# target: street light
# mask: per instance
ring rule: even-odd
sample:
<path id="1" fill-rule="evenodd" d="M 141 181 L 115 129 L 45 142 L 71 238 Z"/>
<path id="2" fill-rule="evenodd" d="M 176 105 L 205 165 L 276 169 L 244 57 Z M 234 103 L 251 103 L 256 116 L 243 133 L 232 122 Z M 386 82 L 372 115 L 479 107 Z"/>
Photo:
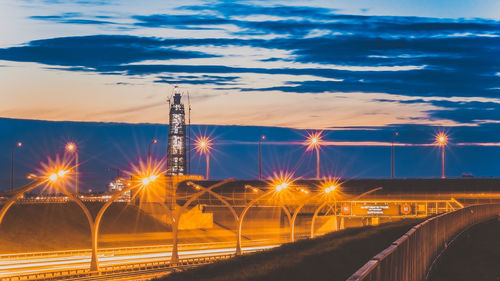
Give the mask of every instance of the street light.
<path id="1" fill-rule="evenodd" d="M 258 164 L 259 176 L 259 180 L 263 179 L 262 178 L 262 160 L 261 145 L 262 141 L 264 141 L 266 137 L 263 135 L 262 135 L 259 140 L 258 143 Z"/>
<path id="2" fill-rule="evenodd" d="M 334 205 L 333 209 L 334 215 L 334 230 L 338 230 L 337 213 L 337 200 L 336 196 L 338 195 L 338 191 L 341 186 L 339 180 L 334 178 L 335 179 L 328 179 L 321 183 L 319 187 L 322 191 L 317 195 L 321 195 L 322 199 L 324 200 L 322 204 L 316 208 L 311 221 L 311 225 L 310 238 L 314 238 L 315 228 L 315 222 L 318 215 L 321 209 L 327 205 L 332 209 L 331 202 L 333 199 Z"/>
<path id="3" fill-rule="evenodd" d="M 153 139 L 148 145 L 148 155 L 147 153 L 148 165 L 151 161 L 151 146 L 152 144 L 156 144 L 158 141 L 157 139 Z"/>
<path id="4" fill-rule="evenodd" d="M 132 184 L 129 183 L 126 187 L 112 194 L 112 196 L 101 208 L 96 216 L 91 228 L 92 238 L 92 255 L 90 267 L 92 271 L 99 271 L 98 256 L 97 257 L 98 243 L 99 231 L 102 218 L 104 214 L 111 204 L 117 200 L 117 199 L 122 197 L 125 193 L 137 188 L 140 189 L 136 192 L 138 192 L 143 189 L 150 187 L 152 183 L 156 181 L 160 177 L 155 171 L 148 170 L 144 171 L 140 171 L 138 176 L 132 181 Z"/>
<path id="5" fill-rule="evenodd" d="M 398 132 L 394 132 L 392 136 L 392 140 L 391 157 L 391 178 L 395 179 L 395 146 L 394 148 L 395 137 L 398 136 Z"/>
<path id="6" fill-rule="evenodd" d="M 241 254 L 242 229 L 243 225 L 244 219 L 249 209 L 258 201 L 270 195 L 275 195 L 279 194 L 288 190 L 292 182 L 291 176 L 287 175 L 284 177 L 280 177 L 279 179 L 275 179 L 271 184 L 271 188 L 262 194 L 258 196 L 248 203 L 244 208 L 240 215 L 238 224 L 237 235 L 237 254 Z M 292 227 L 292 218 L 289 210 L 281 203 L 280 206 L 285 212 L 289 220 L 290 229 Z M 252 190 L 253 194 L 262 191 L 259 189 L 249 185 L 245 185 L 245 188 Z"/>
<path id="7" fill-rule="evenodd" d="M 332 197 L 335 201 L 334 192 L 339 186 L 338 180 L 327 180 L 320 185 L 321 192 L 317 193 L 312 196 L 307 198 L 301 202 L 295 210 L 292 217 L 291 228 L 291 241 L 293 242 L 295 239 L 295 222 L 298 215 L 301 209 L 309 202 L 316 198 L 321 197 L 324 201 L 318 209 L 322 208 L 325 205 L 329 202 Z M 319 210 L 313 215 L 312 224 L 314 224 L 315 218 Z M 337 222 L 336 217 L 336 212 L 335 215 L 335 220 L 334 222 L 336 227 Z M 312 226 L 312 232 L 314 232 L 314 226 Z M 309 192 L 303 192 L 307 194 Z M 335 208 L 334 210 L 336 210 L 336 206 Z"/>
<path id="8" fill-rule="evenodd" d="M 75 143 L 73 142 L 68 142 L 65 147 L 66 151 L 71 152 L 69 153 L 74 153 L 75 157 L 75 192 L 78 193 L 79 191 L 79 152 L 77 147 Z"/>
<path id="9" fill-rule="evenodd" d="M 321 145 L 322 137 L 322 132 L 317 132 L 315 133 L 311 133 L 309 134 L 305 144 L 307 145 L 307 147 L 306 151 L 313 150 L 313 148 L 316 152 L 316 179 L 320 179 L 320 155 L 319 150 Z"/>
<path id="10" fill-rule="evenodd" d="M 210 179 L 209 178 L 210 172 L 210 150 L 212 147 L 211 140 L 207 137 L 198 137 L 196 141 L 196 150 L 201 154 L 205 154 L 206 162 L 206 180 Z"/>
<path id="11" fill-rule="evenodd" d="M 11 151 L 11 173 L 10 186 L 10 190 L 13 191 L 14 187 L 14 153 L 16 148 L 22 147 L 22 142 L 17 142 L 16 145 L 12 146 Z"/>
<path id="12" fill-rule="evenodd" d="M 442 179 L 446 178 L 445 173 L 445 148 L 448 142 L 448 138 L 446 134 L 443 132 L 441 132 L 436 135 L 435 140 L 436 144 L 441 147 L 441 177 Z"/>
<path id="13" fill-rule="evenodd" d="M 196 200 L 201 196 L 206 193 L 211 193 L 212 190 L 216 188 L 224 185 L 227 183 L 235 181 L 235 178 L 230 178 L 212 185 L 207 188 L 203 188 L 200 186 L 194 185 L 195 190 L 201 190 L 192 196 L 182 205 L 176 204 L 172 212 L 172 230 L 173 238 L 171 260 L 171 264 L 177 264 L 179 260 L 178 249 L 178 233 L 179 223 L 182 215 L 190 204 Z M 237 215 L 236 214 L 233 208 L 233 215 Z M 188 183 L 188 185 L 194 186 L 193 185 Z"/>

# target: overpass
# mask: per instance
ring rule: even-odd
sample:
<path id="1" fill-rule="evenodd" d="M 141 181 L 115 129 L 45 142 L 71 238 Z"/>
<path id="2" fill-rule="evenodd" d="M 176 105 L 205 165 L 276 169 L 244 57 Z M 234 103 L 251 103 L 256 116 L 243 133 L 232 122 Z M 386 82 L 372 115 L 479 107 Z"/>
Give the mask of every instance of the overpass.
<path id="1" fill-rule="evenodd" d="M 173 238 L 172 245 L 154 250 L 139 247 L 134 249 L 115 249 L 110 252 L 97 248 L 99 236 L 95 234 L 99 226 L 99 218 L 107 208 L 102 208 L 97 217 L 91 216 L 82 201 L 91 199 L 66 192 L 65 200 L 77 202 L 86 215 L 92 230 L 93 248 L 77 253 L 49 253 L 41 256 L 34 253 L 32 258 L 25 257 L 26 263 L 34 262 L 43 268 L 29 269 L 6 278 L 29 278 L 40 279 L 44 273 L 43 278 L 53 278 L 59 274 L 69 276 L 88 276 L 99 274 L 137 271 L 146 268 L 157 270 L 162 268 L 167 272 L 176 268 L 184 268 L 221 258 L 226 258 L 246 252 L 266 249 L 297 238 L 295 233 L 301 224 L 311 229 L 309 237 L 314 237 L 317 232 L 315 228 L 325 228 L 314 223 L 321 217 L 324 225 L 329 224 L 329 230 L 343 229 L 344 220 L 360 219 L 365 224 L 378 224 L 380 220 L 422 217 L 460 210 L 465 206 L 451 195 L 461 198 L 477 198 L 490 201 L 499 199 L 492 185 L 472 190 L 464 188 L 450 188 L 434 189 L 397 187 L 405 181 L 393 182 L 389 180 L 389 193 L 385 186 L 373 187 L 372 183 L 385 184 L 379 180 L 357 181 L 358 186 L 343 187 L 341 195 L 335 192 L 329 193 L 320 181 L 297 181 L 292 185 L 281 184 L 269 189 L 266 182 L 225 180 L 221 182 L 202 182 L 194 181 L 182 183 L 177 190 L 174 209 L 170 209 L 173 229 Z M 204 252 L 186 252 L 184 246 L 178 243 L 178 234 L 179 224 L 186 212 L 196 206 L 202 206 L 204 212 L 224 209 L 225 217 L 234 224 L 226 227 L 234 232 L 235 238 L 228 238 L 229 246 L 219 247 L 214 243 Z M 252 241 L 246 240 L 243 226 L 249 222 L 250 216 L 245 220 L 246 214 L 259 209 L 272 208 L 279 210 L 281 223 L 277 226 L 278 238 L 274 237 L 263 244 L 253 245 Z M 11 204 L 20 201 L 27 204 L 35 204 L 36 200 L 27 201 L 18 197 L 30 188 L 24 188 L 7 199 L 0 214 L 0 222 Z M 104 200 L 107 206 L 121 196 L 116 192 L 95 200 Z M 70 268 L 63 266 L 54 271 L 53 265 L 58 263 L 73 264 Z M 4 257 L 5 263 L 13 259 Z M 203 258 L 195 262 L 191 260 L 195 258 Z M 10 270 L 7 265 L 6 272 Z M 350 184 L 357 183 L 353 180 Z"/>

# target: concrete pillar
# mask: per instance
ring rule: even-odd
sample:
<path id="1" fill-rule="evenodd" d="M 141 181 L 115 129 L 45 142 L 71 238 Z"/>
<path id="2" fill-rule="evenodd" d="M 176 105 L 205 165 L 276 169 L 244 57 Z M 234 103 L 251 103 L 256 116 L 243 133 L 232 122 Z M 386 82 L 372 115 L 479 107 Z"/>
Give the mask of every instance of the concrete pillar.
<path id="1" fill-rule="evenodd" d="M 337 216 L 335 215 L 334 214 L 333 221 L 333 229 L 331 230 L 335 231 L 338 231 L 339 229 Z"/>
<path id="2" fill-rule="evenodd" d="M 339 230 L 341 230 L 345 229 L 344 221 L 344 217 L 341 217 L 340 221 L 340 225 Z"/>

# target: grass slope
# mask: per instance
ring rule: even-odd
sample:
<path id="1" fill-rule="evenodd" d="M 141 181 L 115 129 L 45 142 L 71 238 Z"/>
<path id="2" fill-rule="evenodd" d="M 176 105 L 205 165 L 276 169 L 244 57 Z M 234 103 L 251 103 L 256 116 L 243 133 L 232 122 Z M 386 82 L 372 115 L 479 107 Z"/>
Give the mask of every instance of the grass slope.
<path id="1" fill-rule="evenodd" d="M 494 220 L 474 226 L 466 233 L 460 236 L 442 255 L 431 274 L 429 281 L 495 281 L 500 280 L 500 221 Z"/>
<path id="2" fill-rule="evenodd" d="M 381 225 L 376 227 L 365 227 L 349 229 L 328 234 L 319 238 L 302 240 L 295 243 L 289 243 L 272 250 L 238 257 L 233 259 L 204 266 L 195 269 L 182 272 L 175 273 L 158 280 L 173 281 L 189 281 L 193 280 L 215 281 L 243 281 L 266 280 L 273 281 L 316 280 L 314 281 L 327 280 L 331 281 L 340 280 L 345 280 L 372 257 L 387 247 L 421 220 L 406 220 Z"/>

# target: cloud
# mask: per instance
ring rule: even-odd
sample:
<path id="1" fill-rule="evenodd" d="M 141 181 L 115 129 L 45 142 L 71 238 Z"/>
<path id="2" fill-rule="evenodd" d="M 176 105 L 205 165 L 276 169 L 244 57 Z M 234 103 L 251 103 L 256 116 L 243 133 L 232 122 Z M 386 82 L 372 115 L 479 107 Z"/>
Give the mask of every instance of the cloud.
<path id="1" fill-rule="evenodd" d="M 83 14 L 79 13 L 63 13 L 59 15 L 37 16 L 29 16 L 30 19 L 38 20 L 49 21 L 60 23 L 73 24 L 88 24 L 99 25 L 104 24 L 108 25 L 111 24 L 115 24 L 114 22 L 101 20 L 103 18 L 111 18 L 109 17 L 96 17 L 97 19 L 86 19 Z"/>
<path id="2" fill-rule="evenodd" d="M 439 100 L 425 100 L 421 99 L 401 100 L 393 100 L 379 99 L 378 102 L 394 102 L 402 104 L 429 104 L 435 106 L 436 109 L 426 111 L 429 115 L 430 120 L 442 120 L 444 119 L 453 121 L 457 123 L 472 124 L 478 124 L 487 123 L 493 121 L 500 121 L 500 103 L 496 102 L 474 101 L 461 101 Z"/>
<path id="3" fill-rule="evenodd" d="M 105 65 L 118 65 L 146 60 L 161 60 L 212 57 L 215 55 L 210 55 L 194 51 L 181 51 L 164 44 L 161 39 L 131 36 L 109 35 L 99 35 L 97 36 L 67 37 L 32 41 L 25 46 L 13 47 L 0 49 L 0 59 L 21 62 L 36 62 L 48 65 L 55 65 L 93 68 Z"/>
<path id="4" fill-rule="evenodd" d="M 207 15 L 178 15 L 158 14 L 153 15 L 138 15 L 131 17 L 137 21 L 135 25 L 147 27 L 174 27 L 183 29 L 187 26 L 196 26 L 200 29 L 205 29 L 205 25 L 218 25 L 232 23 L 227 19 L 215 16 Z"/>
<path id="5" fill-rule="evenodd" d="M 172 76 L 158 76 L 154 82 L 159 83 L 180 84 L 203 85 L 207 84 L 216 85 L 234 85 L 234 82 L 240 78 L 237 76 L 220 76 L 212 75 L 190 76 L 181 75 L 176 77 Z"/>
<path id="6" fill-rule="evenodd" d="M 28 42 L 23 45 L 0 49 L 0 59 L 8 61 L 37 62 L 58 70 L 94 72 L 106 75 L 151 75 L 155 83 L 179 83 L 195 85 L 212 85 L 213 90 L 221 89 L 245 92 L 279 91 L 287 93 L 333 93 L 338 92 L 385 93 L 393 95 L 402 101 L 424 97 L 496 97 L 500 92 L 500 21 L 480 19 L 449 19 L 414 17 L 376 16 L 338 14 L 337 10 L 327 8 L 287 5 L 267 5 L 224 2 L 215 2 L 173 8 L 175 13 L 132 15 L 123 27 L 168 30 L 168 38 L 108 35 L 52 38 Z M 422 102 L 436 107 L 435 111 L 428 111 L 429 121 L 448 120 L 467 124 L 498 120 L 496 106 L 483 104 L 442 104 L 426 101 Z M 61 23 L 106 25 L 113 24 L 110 18 L 72 13 L 64 13 L 57 15 L 38 15 L 30 18 Z M 277 77 L 275 84 L 261 87 L 238 78 L 242 74 L 264 74 Z M 252 50 L 279 51 L 284 56 L 263 58 L 252 53 L 235 54 L 224 50 L 234 50 L 234 46 L 247 47 Z M 185 29 L 202 30 L 202 38 L 190 38 Z M 287 75 L 308 75 L 314 77 L 305 81 L 281 77 Z M 252 67 L 242 67 L 250 60 Z"/>

